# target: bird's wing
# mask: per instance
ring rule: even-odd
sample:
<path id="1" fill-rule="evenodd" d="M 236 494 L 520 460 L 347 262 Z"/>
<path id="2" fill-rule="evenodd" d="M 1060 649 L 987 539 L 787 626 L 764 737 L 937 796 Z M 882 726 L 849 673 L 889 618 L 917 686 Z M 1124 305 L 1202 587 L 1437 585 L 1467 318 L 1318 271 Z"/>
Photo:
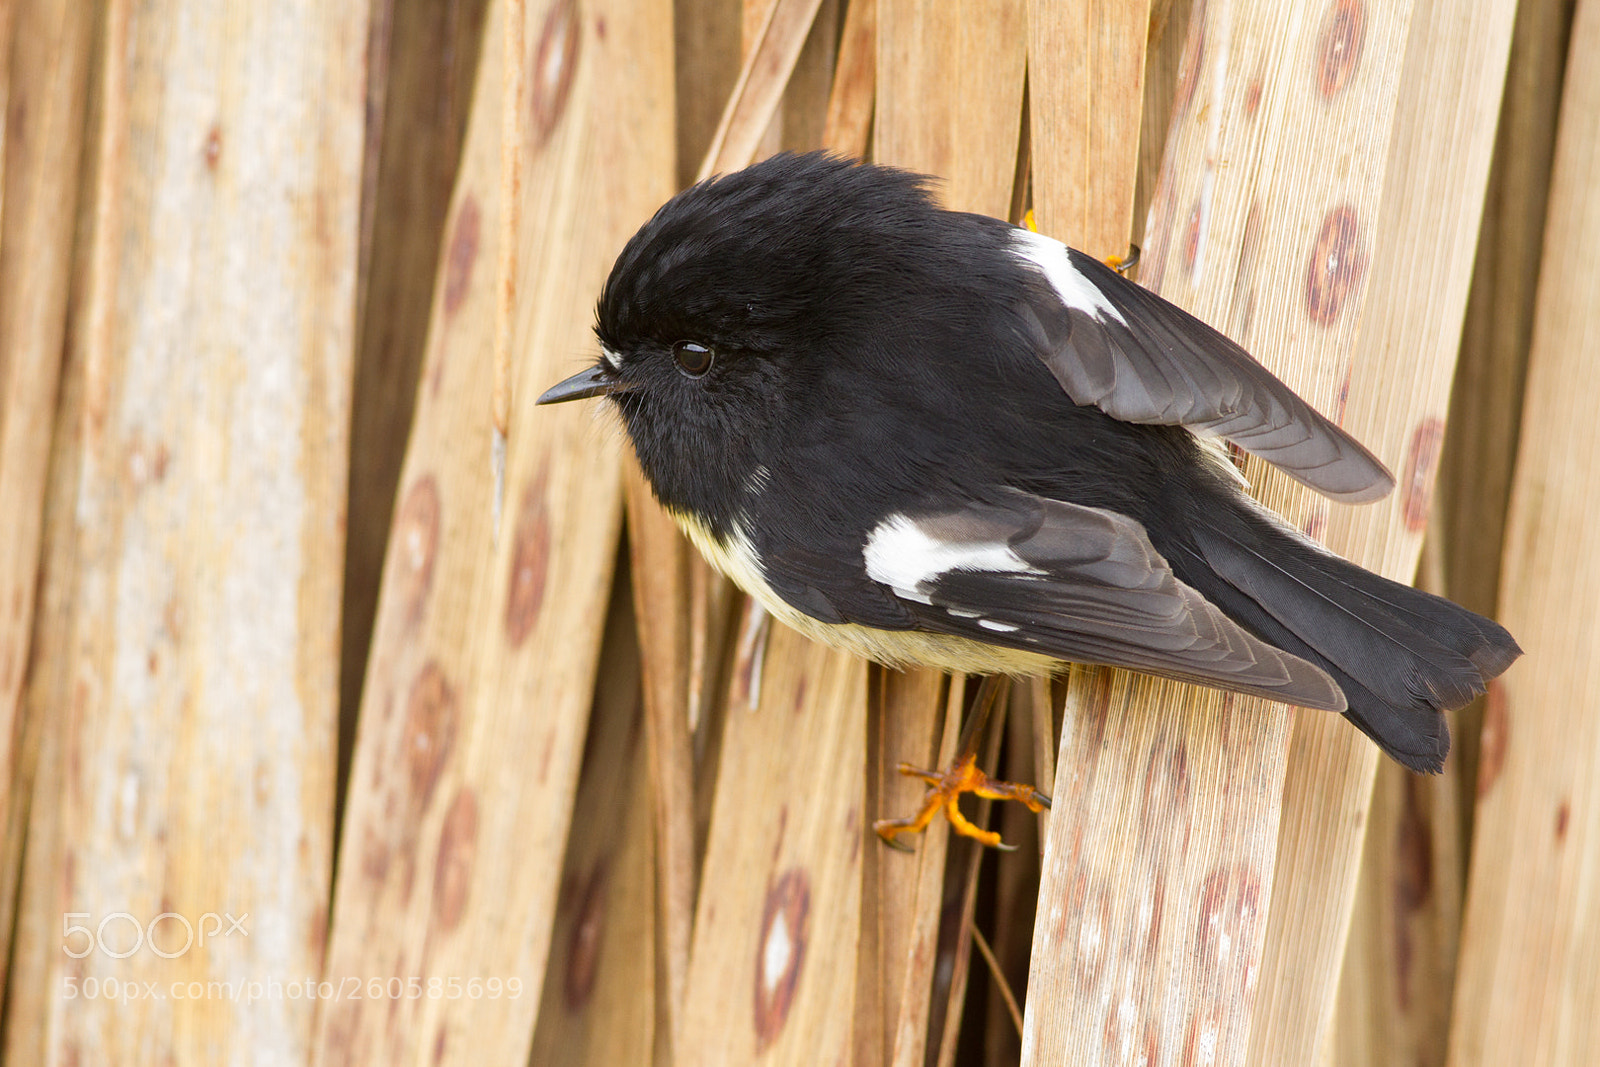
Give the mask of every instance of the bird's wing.
<path id="1" fill-rule="evenodd" d="M 1016 230 L 1016 251 L 1045 281 L 1021 308 L 1041 357 L 1071 398 L 1124 421 L 1184 426 L 1198 433 L 1223 437 L 1285 471 L 1288 475 L 1334 500 L 1355 504 L 1381 498 L 1395 486 L 1393 475 L 1365 447 L 1311 407 L 1233 341 L 1195 317 L 1116 273 L 1094 258 L 1027 230 Z"/>
<path id="2" fill-rule="evenodd" d="M 915 619 L 917 628 L 1079 662 L 1114 665 L 1266 697 L 1306 707 L 1344 710 L 1345 696 L 1321 668 L 1252 637 L 1194 589 L 1178 580 L 1137 521 L 1113 512 L 1010 491 L 996 503 L 970 505 L 958 511 L 927 515 L 893 514 L 878 524 L 869 536 L 863 554 L 867 577 L 890 592 L 898 607 Z"/>

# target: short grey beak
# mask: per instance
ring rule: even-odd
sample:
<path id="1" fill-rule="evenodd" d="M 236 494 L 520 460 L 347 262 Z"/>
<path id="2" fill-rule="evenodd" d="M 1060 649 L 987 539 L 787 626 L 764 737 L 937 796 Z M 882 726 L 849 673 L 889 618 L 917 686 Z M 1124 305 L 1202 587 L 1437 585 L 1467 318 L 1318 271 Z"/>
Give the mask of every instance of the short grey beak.
<path id="1" fill-rule="evenodd" d="M 627 390 L 628 386 L 611 375 L 602 364 L 598 364 L 572 376 L 552 387 L 540 396 L 536 403 L 541 405 L 581 399 Z"/>

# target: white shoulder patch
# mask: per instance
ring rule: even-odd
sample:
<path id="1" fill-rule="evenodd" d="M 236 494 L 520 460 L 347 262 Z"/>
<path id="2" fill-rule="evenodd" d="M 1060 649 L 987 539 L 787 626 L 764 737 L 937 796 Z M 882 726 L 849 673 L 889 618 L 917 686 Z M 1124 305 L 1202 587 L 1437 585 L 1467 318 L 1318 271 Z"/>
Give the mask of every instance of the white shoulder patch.
<path id="1" fill-rule="evenodd" d="M 1017 254 L 1043 273 L 1066 306 L 1103 320 L 1112 319 L 1126 325 L 1126 320 L 1097 287 L 1072 264 L 1067 246 L 1053 239 L 1019 227 L 1015 232 Z"/>
<path id="2" fill-rule="evenodd" d="M 863 553 L 867 574 L 873 580 L 889 586 L 905 597 L 928 603 L 928 595 L 919 587 L 951 571 L 1033 574 L 1043 573 L 1020 558 L 1007 544 L 992 542 L 966 542 L 941 540 L 929 533 L 908 516 L 896 513 L 883 520 L 869 534 Z"/>

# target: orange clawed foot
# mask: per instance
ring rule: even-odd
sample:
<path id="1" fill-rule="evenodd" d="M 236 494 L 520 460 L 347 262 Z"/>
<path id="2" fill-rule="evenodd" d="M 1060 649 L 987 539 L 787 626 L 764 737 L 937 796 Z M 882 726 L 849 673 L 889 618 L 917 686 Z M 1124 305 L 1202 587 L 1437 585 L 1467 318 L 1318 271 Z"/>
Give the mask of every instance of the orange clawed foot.
<path id="1" fill-rule="evenodd" d="M 970 793 L 983 798 L 1018 801 L 1037 814 L 1050 806 L 1050 798 L 1030 785 L 1005 782 L 990 778 L 977 767 L 975 753 L 965 752 L 943 773 L 920 769 L 903 762 L 899 768 L 901 774 L 923 779 L 930 787 L 917 814 L 907 818 L 877 820 L 873 828 L 886 844 L 901 851 L 913 851 L 909 845 L 897 840 L 899 834 L 923 832 L 942 807 L 954 831 L 988 846 L 1006 849 L 998 833 L 979 829 L 959 811 L 957 801 L 961 794 Z"/>
<path id="2" fill-rule="evenodd" d="M 1130 245 L 1129 252 L 1126 257 L 1114 255 L 1107 257 L 1104 261 L 1107 265 L 1119 273 L 1124 275 L 1138 263 L 1140 256 L 1140 248 L 1136 245 Z"/>

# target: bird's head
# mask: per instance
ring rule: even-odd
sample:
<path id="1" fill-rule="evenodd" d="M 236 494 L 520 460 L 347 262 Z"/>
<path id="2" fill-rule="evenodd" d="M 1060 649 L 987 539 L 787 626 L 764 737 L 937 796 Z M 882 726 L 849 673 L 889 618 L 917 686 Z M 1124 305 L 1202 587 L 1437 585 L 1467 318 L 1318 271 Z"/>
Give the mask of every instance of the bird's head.
<path id="1" fill-rule="evenodd" d="M 618 406 L 646 475 L 664 504 L 691 512 L 713 525 L 725 518 L 790 430 L 812 418 L 825 378 L 870 372 L 871 339 L 892 315 L 881 294 L 905 290 L 908 251 L 939 216 L 918 175 L 816 154 L 776 156 L 748 169 L 700 183 L 670 200 L 629 241 L 613 266 L 597 305 L 596 330 L 601 352 L 597 364 L 547 391 L 541 404 L 604 395 Z"/>

